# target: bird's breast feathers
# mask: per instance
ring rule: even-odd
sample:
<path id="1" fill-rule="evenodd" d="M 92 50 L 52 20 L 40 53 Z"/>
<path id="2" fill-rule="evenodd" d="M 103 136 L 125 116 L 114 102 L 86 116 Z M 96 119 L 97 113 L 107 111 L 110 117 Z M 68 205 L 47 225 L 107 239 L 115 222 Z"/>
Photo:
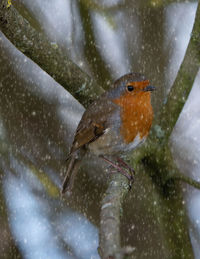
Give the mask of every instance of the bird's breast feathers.
<path id="1" fill-rule="evenodd" d="M 123 99 L 123 97 L 118 99 L 114 100 L 115 103 L 121 107 L 120 118 L 121 116 L 121 123 L 120 132 L 126 144 L 130 144 L 135 142 L 138 138 L 138 140 L 142 140 L 146 138 L 149 132 L 152 123 L 153 117 L 153 112 L 151 104 L 150 95 L 151 94 L 147 93 L 137 97 L 137 98 L 132 97 Z"/>

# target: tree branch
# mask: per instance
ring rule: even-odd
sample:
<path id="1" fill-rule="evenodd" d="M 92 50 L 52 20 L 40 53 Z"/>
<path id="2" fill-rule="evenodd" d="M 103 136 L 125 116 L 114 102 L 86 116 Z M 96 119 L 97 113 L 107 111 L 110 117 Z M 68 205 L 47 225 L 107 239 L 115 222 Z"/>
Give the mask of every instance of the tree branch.
<path id="1" fill-rule="evenodd" d="M 117 259 L 122 259 L 124 254 L 130 254 L 133 250 L 131 247 L 121 248 L 120 239 L 120 218 L 122 215 L 122 207 L 123 201 L 130 188 L 128 181 L 123 175 L 117 173 L 112 175 L 109 184 L 102 201 L 101 211 L 100 220 L 101 218 L 100 227 L 100 242 L 99 253 L 103 259 L 110 259 L 108 258 Z"/>
<path id="2" fill-rule="evenodd" d="M 65 53 L 62 53 L 58 46 L 55 44 L 50 43 L 48 39 L 41 33 L 32 28 L 26 19 L 24 19 L 12 5 L 8 9 L 6 0 L 2 0 L 0 3 L 0 28 L 5 35 L 14 45 L 17 48 L 37 64 L 60 84 L 76 98 L 85 106 L 87 106 L 89 102 L 102 93 L 103 89 L 98 85 L 91 78 L 69 59 Z"/>
<path id="3" fill-rule="evenodd" d="M 168 95 L 166 104 L 164 105 L 160 114 L 156 120 L 155 125 L 159 125 L 164 134 L 164 139 L 168 140 L 181 112 L 191 90 L 198 71 L 200 66 L 200 35 L 199 37 L 200 31 L 200 2 L 199 0 L 196 14 L 195 21 L 193 27 L 190 40 L 183 60 L 176 78 L 174 83 Z"/>
<path id="4" fill-rule="evenodd" d="M 173 177 L 172 175 L 171 179 L 178 180 L 188 184 L 193 187 L 200 190 L 200 182 L 199 182 L 195 180 L 190 177 L 187 176 L 180 173 L 176 173 Z M 169 181 L 170 179 L 170 178 L 168 179 Z"/>

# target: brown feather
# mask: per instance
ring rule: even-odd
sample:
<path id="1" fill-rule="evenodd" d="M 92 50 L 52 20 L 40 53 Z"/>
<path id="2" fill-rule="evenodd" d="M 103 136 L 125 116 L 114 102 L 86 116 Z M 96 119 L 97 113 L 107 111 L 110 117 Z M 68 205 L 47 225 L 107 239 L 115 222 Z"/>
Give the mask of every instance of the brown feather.
<path id="1" fill-rule="evenodd" d="M 105 98 L 100 98 L 102 99 L 98 100 L 91 104 L 83 115 L 81 120 L 77 128 L 77 129 L 71 149 L 70 154 L 81 148 L 94 141 L 98 138 L 103 135 L 106 129 L 109 125 L 108 124 L 108 119 L 107 121 L 108 116 L 112 116 L 112 113 L 116 110 L 116 106 L 113 102 L 109 101 Z M 103 107 L 103 109 L 99 109 L 99 106 Z"/>

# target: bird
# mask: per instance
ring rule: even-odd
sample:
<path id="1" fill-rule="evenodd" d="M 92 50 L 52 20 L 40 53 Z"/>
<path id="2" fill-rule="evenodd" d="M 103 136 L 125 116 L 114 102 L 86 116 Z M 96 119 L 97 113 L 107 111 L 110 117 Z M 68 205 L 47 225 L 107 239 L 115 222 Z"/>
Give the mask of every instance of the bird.
<path id="1" fill-rule="evenodd" d="M 84 112 L 76 130 L 73 142 L 69 153 L 67 157 L 68 166 L 61 190 L 62 195 L 66 192 L 70 193 L 73 187 L 75 177 L 81 164 L 81 161 L 88 152 L 101 158 L 108 163 L 120 173 L 124 175 L 130 180 L 132 179 L 134 171 L 120 156 L 134 149 L 143 143 L 146 139 L 149 133 L 152 124 L 153 116 L 153 110 L 151 102 L 151 93 L 155 90 L 154 86 L 150 85 L 150 81 L 142 74 L 138 73 L 129 73 L 122 76 L 113 83 L 108 91 L 104 92 L 101 96 L 92 102 Z M 126 172 L 128 168 L 130 173 Z M 116 160 L 113 163 L 112 159 Z"/>

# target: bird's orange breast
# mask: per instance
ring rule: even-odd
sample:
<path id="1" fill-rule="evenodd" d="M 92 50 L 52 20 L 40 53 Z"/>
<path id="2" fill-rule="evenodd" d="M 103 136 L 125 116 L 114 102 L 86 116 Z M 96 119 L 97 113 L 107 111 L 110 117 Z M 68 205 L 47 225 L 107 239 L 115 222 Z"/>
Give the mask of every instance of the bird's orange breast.
<path id="1" fill-rule="evenodd" d="M 152 123 L 153 117 L 153 112 L 151 104 L 151 100 L 150 93 L 148 92 L 140 92 L 142 93 L 138 93 L 135 95 L 130 95 L 129 93 L 125 93 L 124 95 L 117 99 L 114 99 L 113 102 L 121 107 L 121 122 L 122 120 L 120 131 L 122 135 L 124 140 L 127 144 L 132 142 L 138 134 L 141 139 L 142 139 L 148 135 Z"/>

